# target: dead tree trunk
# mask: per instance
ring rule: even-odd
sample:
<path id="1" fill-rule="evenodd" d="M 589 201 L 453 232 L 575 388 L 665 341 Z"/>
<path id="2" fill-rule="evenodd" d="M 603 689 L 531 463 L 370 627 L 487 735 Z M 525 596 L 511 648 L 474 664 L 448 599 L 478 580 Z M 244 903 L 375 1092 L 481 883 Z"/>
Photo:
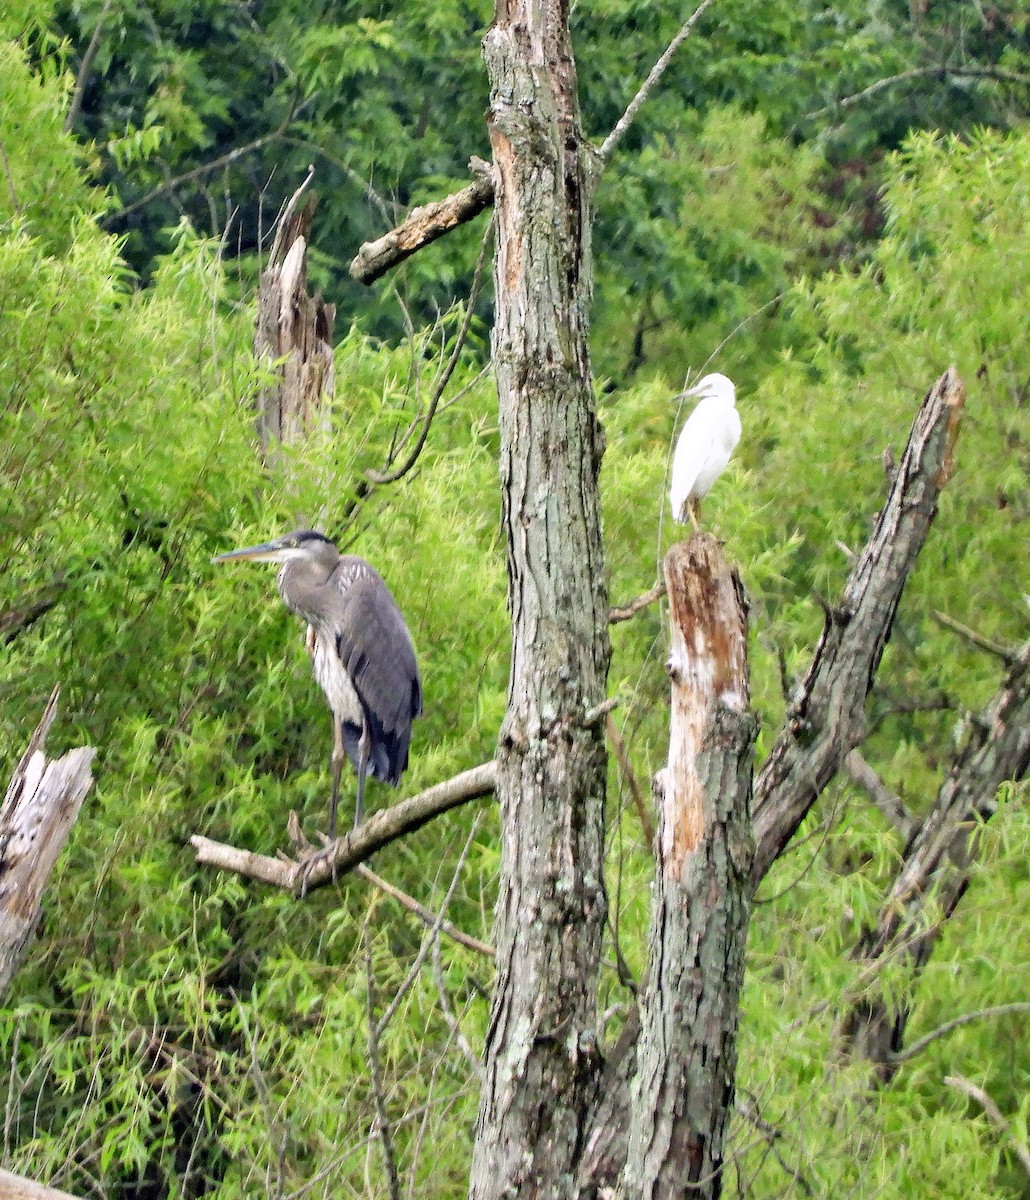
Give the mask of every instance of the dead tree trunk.
<path id="1" fill-rule="evenodd" d="M 499 397 L 503 520 L 506 527 L 513 640 L 508 709 L 499 740 L 497 790 L 501 813 L 502 862 L 495 930 L 497 970 L 470 1187 L 475 1200 L 506 1197 L 555 1199 L 572 1193 L 587 1107 L 596 1085 L 596 994 L 605 901 L 602 879 L 605 772 L 604 715 L 590 716 L 604 698 L 609 660 L 608 613 L 597 479 L 603 444 L 592 393 L 587 337 L 590 290 L 590 156 L 580 126 L 567 5 L 561 0 L 497 0 L 493 25 L 483 44 L 491 84 L 490 127 L 496 187 L 495 321 L 492 346 Z"/>
<path id="2" fill-rule="evenodd" d="M 47 760 L 42 748 L 55 715 L 59 691 L 55 688 L 42 718 L 16 768 L 0 810 L 0 996 L 5 991 L 24 954 L 38 922 L 42 895 L 55 863 L 92 781 L 90 769 L 95 750 L 86 746 L 71 750 L 58 760 Z"/>
<path id="3" fill-rule="evenodd" d="M 717 1198 L 721 1194 L 724 1135 L 734 1090 L 739 994 L 743 979 L 754 845 L 750 814 L 753 748 L 757 725 L 749 710 L 746 607 L 740 583 L 711 535 L 697 534 L 671 549 L 664 563 L 670 605 L 672 704 L 668 766 L 656 780 L 659 806 L 656 876 L 649 942 L 649 973 L 642 999 L 623 1194 L 650 1200 L 690 1196 Z"/>
<path id="4" fill-rule="evenodd" d="M 995 697 L 971 728 L 969 741 L 952 765 L 934 805 L 907 847 L 902 866 L 883 904 L 877 924 L 864 937 L 857 956 L 871 963 L 893 953 L 902 955 L 914 977 L 928 961 L 946 919 L 952 915 L 966 889 L 978 848 L 977 826 L 991 818 L 997 809 L 997 790 L 1004 781 L 1021 779 L 1030 768 L 1030 645 L 1025 644 Z M 876 989 L 865 994 L 844 1019 L 843 1031 L 852 1051 L 871 1061 L 881 1083 L 889 1082 L 896 1070 L 895 1056 L 901 1050 L 909 1011 L 905 1003 L 891 1002 L 887 995 Z"/>
<path id="5" fill-rule="evenodd" d="M 266 460 L 274 459 L 276 443 L 291 444 L 299 443 L 326 422 L 326 397 L 331 397 L 335 380 L 332 340 L 335 307 L 324 302 L 319 293 L 312 297 L 307 294 L 306 258 L 308 237 L 314 209 L 312 200 L 298 211 L 299 190 L 293 197 L 280 220 L 267 265 L 260 276 L 254 352 L 273 378 L 259 390 L 257 424 L 262 453 Z"/>

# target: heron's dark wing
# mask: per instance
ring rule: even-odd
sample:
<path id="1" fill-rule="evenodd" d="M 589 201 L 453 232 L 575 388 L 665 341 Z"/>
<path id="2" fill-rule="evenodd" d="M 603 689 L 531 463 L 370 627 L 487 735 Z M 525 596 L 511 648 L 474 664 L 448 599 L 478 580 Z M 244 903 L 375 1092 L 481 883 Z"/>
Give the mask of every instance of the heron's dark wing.
<path id="1" fill-rule="evenodd" d="M 350 556 L 344 557 L 328 583 L 337 590 L 332 602 L 330 620 L 336 651 L 361 701 L 371 738 L 371 775 L 397 785 L 407 764 L 412 721 L 422 710 L 421 684 L 412 639 L 400 611 L 382 578 L 366 563 Z"/>

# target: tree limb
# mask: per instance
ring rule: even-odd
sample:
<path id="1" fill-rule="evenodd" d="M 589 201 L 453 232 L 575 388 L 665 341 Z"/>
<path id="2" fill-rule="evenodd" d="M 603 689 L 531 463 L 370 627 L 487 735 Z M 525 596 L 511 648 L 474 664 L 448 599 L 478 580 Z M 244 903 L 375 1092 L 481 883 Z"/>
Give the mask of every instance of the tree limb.
<path id="1" fill-rule="evenodd" d="M 981 1108 L 994 1126 L 1005 1135 L 1028 1177 L 1030 1177 L 1030 1149 L 1023 1140 L 1019 1138 L 994 1101 L 984 1089 L 974 1084 L 970 1080 L 958 1075 L 949 1075 L 944 1078 L 944 1083 L 973 1099 Z"/>
<path id="2" fill-rule="evenodd" d="M 606 165 L 645 101 L 665 71 L 676 51 L 691 33 L 694 26 L 710 5 L 713 0 L 704 0 L 686 21 L 654 65 L 643 83 L 620 119 L 604 141 L 598 152 L 598 158 L 602 168 Z"/>
<path id="3" fill-rule="evenodd" d="M 480 175 L 473 183 L 441 200 L 414 208 L 401 224 L 379 238 L 363 244 L 348 269 L 353 278 L 366 285 L 371 284 L 423 247 L 438 239 L 458 226 L 471 220 L 494 202 L 494 183 L 490 167 L 474 158 L 469 166 Z"/>
<path id="4" fill-rule="evenodd" d="M 354 872 L 395 900 L 431 929 L 436 928 L 458 943 L 486 957 L 493 958 L 496 954 L 494 947 L 466 933 L 447 920 L 439 918 L 411 896 L 372 871 L 367 865 L 360 863 L 354 867 Z"/>
<path id="5" fill-rule="evenodd" d="M 915 1057 L 934 1041 L 964 1025 L 977 1021 L 1010 1014 L 1030 1011 L 1030 1002 L 1013 1002 L 1005 1004 L 993 1006 L 963 1014 L 948 1021 L 932 1030 L 907 1047 L 891 1056 L 891 1061 L 897 1065 Z"/>
<path id="6" fill-rule="evenodd" d="M 611 607 L 609 611 L 609 624 L 615 624 L 628 620 L 666 594 L 666 585 L 664 579 L 660 579 L 651 589 L 624 605 Z"/>
<path id="7" fill-rule="evenodd" d="M 865 726 L 864 703 L 891 629 L 901 593 L 935 516 L 940 491 L 949 478 L 966 388 L 952 367 L 930 389 L 918 413 L 886 503 L 880 513 L 873 534 L 852 569 L 839 608 L 827 611 L 826 622 L 807 674 L 794 701 L 789 705 L 784 725 L 755 783 L 755 829 L 757 845 L 753 880 L 757 886 L 850 751 L 861 742 Z"/>
<path id="8" fill-rule="evenodd" d="M 963 624 L 942 611 L 934 610 L 932 614 L 934 620 L 979 648 L 999 658 L 1010 666 L 1016 661 L 1017 655 L 1012 649 L 992 640 Z"/>
<path id="9" fill-rule="evenodd" d="M 958 78 L 985 78 L 1000 82 L 1008 82 L 1030 86 L 1030 76 L 994 68 L 972 68 L 937 66 L 927 66 L 912 69 L 889 77 L 882 78 L 858 92 L 835 101 L 821 108 L 805 114 L 805 119 L 816 119 L 836 111 L 845 111 L 871 96 L 893 85 L 918 78 L 946 78 L 950 76 Z"/>
<path id="10" fill-rule="evenodd" d="M 901 942 L 912 975 L 918 974 L 930 956 L 945 921 L 953 913 L 969 883 L 970 869 L 979 851 L 978 827 L 990 819 L 997 809 L 997 791 L 1004 781 L 1022 779 L 1030 767 L 1030 641 L 1026 642 L 996 695 L 978 719 L 972 723 L 968 742 L 955 759 L 932 808 L 907 848 L 903 864 L 882 906 L 876 926 L 864 935 L 856 956 L 871 962 L 889 954 Z M 841 1029 L 852 1052 L 860 1054 L 875 1065 L 880 1082 L 888 1082 L 896 1071 L 910 1007 L 879 990 L 863 995 L 846 1015 Z M 933 904 L 934 920 L 927 922 L 928 905 Z"/>
<path id="11" fill-rule="evenodd" d="M 99 50 L 104 23 L 112 7 L 113 0 L 105 0 L 105 4 L 98 17 L 91 37 L 80 63 L 74 91 L 63 125 L 64 133 L 71 132 L 80 112 L 85 91 L 94 60 Z"/>
<path id="12" fill-rule="evenodd" d="M 329 844 L 324 850 L 304 861 L 286 860 L 258 854 L 196 835 L 190 838 L 198 863 L 232 871 L 296 894 L 323 886 L 370 857 L 389 843 L 419 828 L 435 817 L 471 800 L 491 794 L 495 787 L 496 763 L 489 761 L 434 786 L 408 799 L 374 814 L 360 826 Z"/>
<path id="13" fill-rule="evenodd" d="M 894 827 L 906 843 L 917 825 L 917 821 L 908 811 L 899 797 L 886 786 L 878 774 L 856 749 L 848 753 L 844 760 L 844 768 L 849 777 L 865 791 L 876 806 Z"/>

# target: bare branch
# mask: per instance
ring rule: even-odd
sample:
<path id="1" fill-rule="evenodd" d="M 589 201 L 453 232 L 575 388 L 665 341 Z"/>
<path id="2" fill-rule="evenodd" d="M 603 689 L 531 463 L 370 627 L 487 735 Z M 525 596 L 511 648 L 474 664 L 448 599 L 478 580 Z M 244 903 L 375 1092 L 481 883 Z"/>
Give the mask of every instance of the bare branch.
<path id="1" fill-rule="evenodd" d="M 448 361 L 436 382 L 425 414 L 421 421 L 419 436 L 404 462 L 398 467 L 381 472 L 370 469 L 365 472 L 367 478 L 375 485 L 390 484 L 400 479 L 411 470 L 424 448 L 432 421 L 443 393 L 453 374 L 465 343 L 480 291 L 487 250 L 490 243 L 493 226 L 492 222 L 484 235 L 474 272 L 473 280 L 461 326 Z M 415 422 L 401 439 L 398 449 L 406 444 L 414 428 Z"/>
<path id="2" fill-rule="evenodd" d="M 383 1086 L 379 1050 L 379 1041 L 381 1030 L 387 1023 L 385 1017 L 381 1023 L 376 1020 L 374 1012 L 374 983 L 371 948 L 371 930 L 366 922 L 364 933 L 366 980 L 366 1006 L 368 1030 L 368 1051 L 369 1073 L 375 1103 L 377 1131 L 381 1142 L 386 1170 L 390 1200 L 401 1200 L 400 1184 L 391 1126 Z"/>
<path id="3" fill-rule="evenodd" d="M 855 105 L 889 87 L 918 78 L 984 78 L 999 82 L 1009 82 L 1030 87 L 1030 76 L 994 68 L 972 68 L 937 66 L 926 66 L 912 69 L 889 77 L 881 78 L 859 92 L 835 101 L 821 108 L 805 114 L 805 119 L 816 119 L 836 111 L 846 111 Z"/>
<path id="4" fill-rule="evenodd" d="M 391 842 L 416 830 L 434 818 L 467 802 L 494 793 L 497 765 L 491 760 L 432 787 L 407 800 L 377 812 L 361 825 L 328 845 L 325 850 L 304 861 L 284 860 L 263 855 L 211 840 L 201 835 L 193 835 L 189 841 L 196 851 L 196 861 L 262 881 L 296 894 L 304 883 L 306 892 L 323 886 L 367 859 Z"/>
<path id="5" fill-rule="evenodd" d="M 490 168 L 483 164 L 486 172 L 466 187 L 442 200 L 414 208 L 402 223 L 378 239 L 363 244 L 349 266 L 351 277 L 368 286 L 422 248 L 477 216 L 494 202 L 494 183 Z"/>
<path id="6" fill-rule="evenodd" d="M 55 687 L 43 716 L 15 770 L 0 809 L 0 996 L 6 989 L 24 955 L 39 918 L 42 894 L 92 781 L 91 766 L 95 751 L 89 747 L 74 748 L 58 760 L 48 760 L 42 749 L 56 714 L 59 689 Z"/>
<path id="7" fill-rule="evenodd" d="M 603 143 L 598 153 L 599 161 L 602 167 L 609 161 L 614 151 L 634 120 L 638 112 L 665 71 L 676 51 L 691 33 L 694 26 L 710 5 L 713 0 L 703 0 L 687 20 L 659 58 L 624 113 Z"/>
<path id="8" fill-rule="evenodd" d="M 651 589 L 624 605 L 611 607 L 609 613 L 609 624 L 615 624 L 628 620 L 666 594 L 666 585 L 664 579 L 657 582 Z"/>
<path id="9" fill-rule="evenodd" d="M 864 935 L 856 955 L 872 962 L 893 951 L 898 942 L 905 944 L 905 956 L 912 975 L 918 974 L 930 957 L 945 921 L 951 916 L 968 886 L 971 866 L 979 851 L 978 827 L 992 818 L 997 806 L 997 790 L 1004 781 L 1022 779 L 1030 767 L 1030 645 L 1027 641 L 992 702 L 972 725 L 968 742 L 955 759 L 932 808 L 908 846 L 901 869 L 883 903 L 876 926 Z M 880 1082 L 888 1082 L 896 1072 L 910 1007 L 878 990 L 861 996 L 844 1017 L 841 1031 L 852 1052 L 860 1054 L 874 1065 Z M 933 903 L 935 920 L 927 925 L 927 906 Z"/>
<path id="10" fill-rule="evenodd" d="M 887 787 L 877 773 L 856 749 L 851 751 L 844 759 L 844 768 L 849 777 L 867 793 L 877 807 L 900 834 L 906 843 L 917 825 L 917 821 L 908 811 L 898 796 Z"/>
<path id="11" fill-rule="evenodd" d="M 166 181 L 137 200 L 100 218 L 99 224 L 105 228 L 147 205 L 161 196 L 185 184 L 225 167 L 281 138 L 298 112 L 296 98 L 287 115 L 277 128 L 227 152 L 219 157 Z"/>
<path id="12" fill-rule="evenodd" d="M 848 754 L 863 739 L 865 701 L 889 634 L 904 585 L 935 517 L 939 493 L 950 475 L 954 447 L 965 397 L 965 387 L 952 367 L 931 387 L 915 419 L 906 449 L 872 536 L 852 568 L 839 608 L 827 612 L 826 624 L 806 676 L 794 701 L 789 705 L 785 724 L 758 776 L 755 787 L 755 829 L 757 844 L 754 873 L 757 886 Z"/>
<path id="13" fill-rule="evenodd" d="M 951 1075 L 944 1078 L 944 1083 L 948 1086 L 960 1091 L 977 1102 L 993 1125 L 1006 1136 L 1028 1177 L 1030 1177 L 1030 1149 L 1017 1135 L 996 1104 L 986 1091 L 960 1075 Z"/>
<path id="14" fill-rule="evenodd" d="M 74 92 L 64 121 L 63 128 L 65 133 L 71 132 L 80 112 L 84 94 L 96 55 L 99 50 L 104 23 L 112 7 L 113 0 L 105 0 L 105 4 L 98 17 L 90 40 L 79 65 Z"/>
<path id="15" fill-rule="evenodd" d="M 1030 1011 L 1030 1002 L 1015 1002 L 989 1007 L 961 1015 L 942 1024 L 923 1036 L 906 1048 L 891 1055 L 891 1061 L 897 1065 L 913 1058 L 933 1042 L 960 1027 L 973 1022 L 1013 1013 Z"/>
<path id="16" fill-rule="evenodd" d="M 359 864 L 353 869 L 357 874 L 394 899 L 426 925 L 432 928 L 438 924 L 440 932 L 444 933 L 458 943 L 486 957 L 493 958 L 496 954 L 494 947 L 466 933 L 446 919 L 441 920 L 411 896 L 386 880 L 374 872 L 364 864 Z"/>
<path id="17" fill-rule="evenodd" d="M 979 648 L 999 658 L 1010 666 L 1016 661 L 1017 653 L 1010 648 L 988 638 L 939 610 L 934 610 L 932 614 L 935 621 L 952 631 Z"/>

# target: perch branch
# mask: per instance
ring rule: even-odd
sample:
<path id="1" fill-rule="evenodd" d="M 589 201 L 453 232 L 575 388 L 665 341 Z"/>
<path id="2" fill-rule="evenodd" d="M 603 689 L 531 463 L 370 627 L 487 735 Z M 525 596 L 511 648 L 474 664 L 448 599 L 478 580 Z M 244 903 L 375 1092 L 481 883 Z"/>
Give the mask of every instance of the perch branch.
<path id="1" fill-rule="evenodd" d="M 285 860 L 259 854 L 196 835 L 190 838 L 198 863 L 232 871 L 298 894 L 303 883 L 309 891 L 331 882 L 334 877 L 347 872 L 393 841 L 419 828 L 434 818 L 466 802 L 494 793 L 497 765 L 490 761 L 434 786 L 405 801 L 375 813 L 360 826 L 332 842 L 322 851 L 306 861 Z"/>

